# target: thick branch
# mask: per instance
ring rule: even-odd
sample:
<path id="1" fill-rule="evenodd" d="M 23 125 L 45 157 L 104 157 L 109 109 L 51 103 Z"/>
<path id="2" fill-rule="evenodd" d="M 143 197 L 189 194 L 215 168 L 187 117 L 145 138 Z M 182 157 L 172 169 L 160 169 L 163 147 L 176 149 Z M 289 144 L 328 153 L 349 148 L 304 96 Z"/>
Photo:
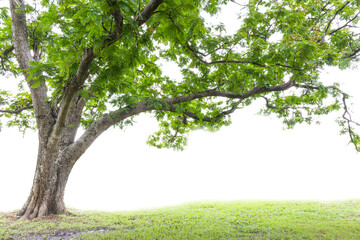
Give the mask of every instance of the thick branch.
<path id="1" fill-rule="evenodd" d="M 19 65 L 21 69 L 26 69 L 30 68 L 29 62 L 33 60 L 30 51 L 29 47 L 27 30 L 26 21 L 25 8 L 25 4 L 24 0 L 10 0 L 11 15 L 12 27 L 12 33 L 13 43 L 16 55 Z"/>
<path id="2" fill-rule="evenodd" d="M 33 109 L 33 106 L 26 106 L 28 107 L 24 107 L 16 110 L 0 110 L 0 113 L 7 113 L 14 114 L 18 114 L 25 110 L 32 109 Z"/>
<path id="3" fill-rule="evenodd" d="M 71 145 L 69 146 L 67 154 L 71 155 L 73 160 L 72 164 L 74 164 L 77 160 L 102 133 L 115 124 L 125 119 L 140 113 L 145 112 L 150 110 L 154 110 L 154 107 L 148 106 L 148 101 L 142 101 L 137 103 L 132 107 L 128 107 L 107 113 L 102 116 L 89 126 L 83 135 Z"/>
<path id="4" fill-rule="evenodd" d="M 144 8 L 141 12 L 140 16 L 137 16 L 135 19 L 139 26 L 143 24 L 153 15 L 155 11 L 163 2 L 163 0 L 150 0 L 150 1 Z"/>
<path id="5" fill-rule="evenodd" d="M 189 101 L 196 99 L 207 97 L 215 96 L 219 97 L 223 97 L 242 100 L 256 95 L 261 93 L 265 93 L 278 91 L 282 91 L 286 90 L 295 85 L 295 81 L 287 81 L 289 82 L 279 85 L 273 86 L 269 88 L 261 87 L 256 87 L 249 91 L 245 93 L 241 94 L 226 92 L 215 90 L 210 90 L 202 92 L 196 93 L 191 94 L 164 100 L 164 102 L 168 103 L 169 104 L 176 104 Z"/>
<path id="6" fill-rule="evenodd" d="M 72 78 L 69 85 L 65 91 L 63 100 L 62 101 L 56 123 L 52 132 L 49 142 L 50 145 L 56 144 L 60 139 L 61 133 L 65 126 L 66 119 L 69 112 L 70 107 L 74 97 L 84 83 L 87 78 L 89 74 L 89 68 L 92 61 L 95 57 L 93 50 L 93 48 L 88 48 L 83 54 L 76 74 Z"/>
<path id="7" fill-rule="evenodd" d="M 75 96 L 71 105 L 65 124 L 65 129 L 62 135 L 60 145 L 67 146 L 68 146 L 74 142 L 78 128 L 79 128 L 80 122 L 85 104 L 86 103 L 85 99 L 80 96 Z"/>
<path id="8" fill-rule="evenodd" d="M 124 120 L 125 119 L 143 112 L 155 110 L 157 108 L 150 106 L 148 101 L 142 101 L 137 103 L 132 107 L 128 107 L 105 114 L 93 123 L 89 127 L 81 137 L 71 145 L 70 145 L 68 154 L 74 155 L 74 162 L 78 159 L 95 140 L 98 137 L 111 126 Z M 261 87 L 257 87 L 243 94 L 237 94 L 226 92 L 211 90 L 173 98 L 163 99 L 159 99 L 159 101 L 164 103 L 164 108 L 159 110 L 168 111 L 176 111 L 174 104 L 176 104 L 206 97 L 214 97 L 218 96 L 241 100 L 263 93 L 278 91 L 284 91 L 294 86 L 294 81 L 288 81 L 290 82 L 268 88 Z M 225 115 L 230 114 L 237 109 L 236 103 L 232 108 L 219 114 L 216 119 L 207 117 L 201 120 L 206 121 L 212 121 L 220 118 Z M 199 119 L 197 115 L 185 109 L 185 114 L 190 117 L 195 119 Z"/>
<path id="9" fill-rule="evenodd" d="M 118 2 L 117 0 L 107 0 L 108 5 L 111 7 L 112 7 L 112 9 L 111 13 L 114 18 L 115 22 L 115 32 L 111 33 L 110 36 L 110 43 L 119 39 L 121 35 L 123 23 L 123 17 L 121 12 L 118 6 L 115 6 L 119 3 Z"/>
<path id="10" fill-rule="evenodd" d="M 221 112 L 221 113 L 214 117 L 204 117 L 200 119 L 197 114 L 194 113 L 187 109 L 183 112 L 184 114 L 185 115 L 193 119 L 197 120 L 201 120 L 205 122 L 215 122 L 225 116 L 228 115 L 232 114 L 237 108 L 241 100 L 239 102 L 232 106 L 229 110 Z M 174 105 L 170 105 L 169 107 L 163 109 L 163 111 L 177 112 L 176 108 Z"/>
<path id="11" fill-rule="evenodd" d="M 16 56 L 19 66 L 22 70 L 26 70 L 31 68 L 29 62 L 34 60 L 31 54 L 29 47 L 27 30 L 25 10 L 25 4 L 24 0 L 10 0 L 11 17 L 12 27 L 12 36 L 13 44 Z M 51 114 L 51 110 L 50 106 L 46 100 L 47 96 L 47 91 L 46 86 L 44 80 L 37 89 L 31 87 L 34 81 L 32 79 L 27 79 L 31 94 L 32 100 L 32 105 L 33 105 L 40 136 L 47 136 L 51 127 L 52 127 L 53 121 Z M 28 78 L 28 74 L 24 71 L 24 77 Z"/>

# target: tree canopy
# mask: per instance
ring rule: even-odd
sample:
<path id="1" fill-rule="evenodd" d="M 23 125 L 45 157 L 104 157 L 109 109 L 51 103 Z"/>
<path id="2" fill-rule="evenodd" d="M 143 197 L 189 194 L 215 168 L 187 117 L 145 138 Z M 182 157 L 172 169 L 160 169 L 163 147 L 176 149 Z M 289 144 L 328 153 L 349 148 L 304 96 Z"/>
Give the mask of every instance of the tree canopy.
<path id="1" fill-rule="evenodd" d="M 25 4 L 17 10 L 17 14 L 26 16 L 27 40 L 31 55 L 26 63 L 21 61 L 26 57 L 15 51 L 19 36 L 13 28 L 14 19 L 8 6 L 0 8 L 0 38 L 1 76 L 25 76 L 26 82 L 20 80 L 18 93 L 14 94 L 7 91 L 0 91 L 0 117 L 8 117 L 7 126 L 18 126 L 21 130 L 38 128 L 35 118 L 37 109 L 43 110 L 40 114 L 52 114 L 56 122 L 54 131 L 60 133 L 66 124 L 71 127 L 66 119 L 75 101 L 84 102 L 80 122 L 85 129 L 96 128 L 106 129 L 113 125 L 124 126 L 132 123 L 132 117 L 141 112 L 153 111 L 161 128 L 149 138 L 149 144 L 159 147 L 183 148 L 189 130 L 201 127 L 214 130 L 231 123 L 230 114 L 260 98 L 264 100 L 263 114 L 276 114 L 290 128 L 298 123 L 314 121 L 314 116 L 342 109 L 343 113 L 339 121 L 343 133 L 349 134 L 350 140 L 359 151 L 360 139 L 346 103 L 349 96 L 337 85 L 328 86 L 324 80 L 319 78 L 319 72 L 326 66 L 337 66 L 344 69 L 359 60 L 360 50 L 359 26 L 360 4 L 358 0 L 341 1 L 337 0 L 284 0 L 280 1 L 252 0 L 241 3 L 226 0 L 190 1 L 168 0 L 135 1 L 99 0 L 20 0 L 11 4 Z M 235 34 L 228 35 L 223 24 L 209 25 L 203 14 L 216 15 L 224 4 L 235 8 L 241 21 Z M 182 77 L 180 81 L 163 75 L 160 65 L 161 59 L 175 63 L 181 68 Z M 24 87 L 25 83 L 30 86 L 30 91 Z M 47 94 L 36 94 L 41 91 Z"/>

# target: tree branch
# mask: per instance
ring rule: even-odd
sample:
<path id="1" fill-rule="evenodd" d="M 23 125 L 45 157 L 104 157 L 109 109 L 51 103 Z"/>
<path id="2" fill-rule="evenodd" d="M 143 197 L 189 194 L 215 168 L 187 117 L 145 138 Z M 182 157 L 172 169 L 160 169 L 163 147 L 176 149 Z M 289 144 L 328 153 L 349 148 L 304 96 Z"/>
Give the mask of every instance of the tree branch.
<path id="1" fill-rule="evenodd" d="M 345 57 L 346 58 L 352 58 L 356 56 L 356 53 L 357 55 L 360 51 L 360 48 L 356 50 L 352 50 L 355 51 L 351 54 Z"/>
<path id="2" fill-rule="evenodd" d="M 108 5 L 113 8 L 111 12 L 112 16 L 114 17 L 115 23 L 115 31 L 114 33 L 110 33 L 111 37 L 111 42 L 114 41 L 115 41 L 121 37 L 123 22 L 123 18 L 122 14 L 120 10 L 116 5 L 118 4 L 118 1 L 116 0 L 107 0 Z"/>
<path id="3" fill-rule="evenodd" d="M 29 62 L 33 60 L 30 52 L 28 40 L 28 36 L 26 22 L 25 8 L 25 4 L 24 0 L 10 0 L 11 17 L 12 27 L 12 35 L 13 43 L 16 55 L 19 65 L 21 69 L 26 69 L 30 68 Z"/>
<path id="4" fill-rule="evenodd" d="M 272 109 L 279 109 L 279 108 L 270 104 L 269 99 L 264 96 L 261 97 L 266 101 L 266 107 Z"/>
<path id="5" fill-rule="evenodd" d="M 344 28 L 348 26 L 348 24 L 354 21 L 360 14 L 360 12 L 358 13 L 351 19 L 342 26 L 330 32 L 329 35 L 331 35 Z"/>
<path id="6" fill-rule="evenodd" d="M 294 81 L 290 80 L 290 81 L 280 85 L 273 86 L 269 88 L 263 87 L 256 87 L 249 91 L 245 93 L 241 94 L 219 91 L 214 89 L 205 91 L 182 96 L 163 100 L 165 102 L 169 104 L 176 104 L 189 101 L 196 99 L 207 97 L 215 96 L 219 97 L 223 97 L 242 100 L 256 95 L 261 93 L 265 93 L 279 91 L 283 91 L 288 89 L 295 85 Z"/>
<path id="7" fill-rule="evenodd" d="M 138 24 L 140 26 L 146 22 L 155 12 L 155 11 L 163 2 L 163 0 L 150 0 L 150 1 L 142 10 L 140 15 L 135 18 L 135 20 Z"/>
<path id="8" fill-rule="evenodd" d="M 8 54 L 12 52 L 14 50 L 14 46 L 12 45 L 11 47 L 5 50 L 4 51 L 2 55 L 0 55 L 1 63 L 3 70 L 6 71 L 4 64 L 4 60 L 6 59 Z"/>
<path id="9" fill-rule="evenodd" d="M 326 88 L 331 88 L 336 90 L 342 95 L 342 99 L 344 112 L 342 116 L 342 118 L 346 121 L 347 125 L 347 131 L 349 135 L 350 139 L 350 142 L 353 143 L 353 144 L 358 152 L 360 152 L 360 150 L 355 140 L 354 141 L 353 133 L 354 135 L 351 124 L 356 124 L 354 125 L 360 126 L 360 123 L 353 121 L 346 102 L 346 99 L 348 95 L 336 87 L 330 86 Z M 319 88 L 320 87 L 305 85 L 300 85 L 296 84 L 295 86 L 297 87 L 306 88 L 304 89 L 318 90 Z"/>
<path id="10" fill-rule="evenodd" d="M 194 56 L 203 63 L 207 65 L 209 65 L 221 63 L 232 63 L 247 64 L 251 64 L 256 65 L 262 67 L 267 67 L 264 65 L 259 63 L 247 61 L 228 60 L 220 60 L 216 61 L 208 62 L 201 58 L 198 54 L 199 52 L 193 48 L 188 44 L 187 43 L 187 47 L 192 53 L 193 51 Z"/>
<path id="11" fill-rule="evenodd" d="M 140 113 L 156 109 L 153 107 L 148 106 L 148 101 L 142 101 L 137 103 L 132 107 L 127 107 L 114 111 L 104 114 L 98 119 L 90 125 L 80 138 L 70 145 L 68 149 L 67 154 L 72 156 L 73 162 L 70 164 L 74 164 L 77 160 L 90 146 L 96 139 L 98 137 L 105 131 L 110 127 L 119 122 L 125 119 Z"/>
<path id="12" fill-rule="evenodd" d="M 3 56 L 0 56 L 2 58 L 6 58 L 8 54 L 12 52 L 14 49 L 14 45 L 12 45 L 12 46 L 5 50 L 4 51 L 2 55 Z"/>
<path id="13" fill-rule="evenodd" d="M 31 68 L 29 63 L 34 60 L 31 54 L 29 47 L 27 28 L 26 21 L 25 8 L 25 4 L 24 0 L 10 0 L 11 17 L 12 29 L 12 39 L 16 57 L 19 64 L 20 69 L 27 70 Z M 30 91 L 38 128 L 39 130 L 39 136 L 47 136 L 53 124 L 54 120 L 51 114 L 51 108 L 46 100 L 47 96 L 47 90 L 44 79 L 38 88 L 32 88 L 32 85 L 35 81 L 31 79 L 27 79 L 29 75 L 26 71 L 23 72 L 24 76 L 27 80 Z"/>
<path id="14" fill-rule="evenodd" d="M 193 119 L 197 120 L 201 120 L 205 122 L 211 122 L 216 121 L 220 119 L 226 115 L 230 115 L 231 114 L 235 111 L 242 100 L 240 100 L 229 109 L 229 110 L 221 112 L 221 113 L 214 117 L 204 117 L 200 119 L 197 114 L 194 113 L 187 109 L 183 112 L 184 114 L 185 115 Z M 163 108 L 162 110 L 164 111 L 177 112 L 176 108 L 174 105 L 170 105 L 170 107 Z"/>
<path id="15" fill-rule="evenodd" d="M 342 116 L 348 123 L 352 123 L 358 126 L 360 126 L 360 123 L 358 123 L 352 120 L 351 114 L 349 113 L 346 101 L 346 96 L 344 93 L 342 100 L 343 100 L 344 110 L 344 114 Z M 348 117 L 346 116 L 347 114 L 348 116 Z"/>
<path id="16" fill-rule="evenodd" d="M 130 108 L 130 106 L 114 111 L 105 114 L 91 124 L 82 136 L 70 146 L 67 154 L 71 154 L 75 162 L 95 140 L 99 136 L 110 127 L 117 123 L 125 119 L 143 112 L 157 110 L 155 107 L 149 105 L 149 101 L 140 101 Z M 230 109 L 221 113 L 214 118 L 205 117 L 201 120 L 210 122 L 232 113 L 236 110 L 239 103 L 246 98 L 252 97 L 258 94 L 277 91 L 284 91 L 290 88 L 295 84 L 292 80 L 286 83 L 268 88 L 261 87 L 257 87 L 243 94 L 236 94 L 214 90 L 210 90 L 168 99 L 159 99 L 159 102 L 164 102 L 164 107 L 159 110 L 166 111 L 176 112 L 175 104 L 176 104 L 206 97 L 223 97 L 235 99 L 239 99 L 239 102 Z M 188 110 L 185 110 L 184 114 L 191 118 L 199 120 L 197 115 Z"/>
<path id="17" fill-rule="evenodd" d="M 66 88 L 57 119 L 49 140 L 49 144 L 52 145 L 56 144 L 60 139 L 62 130 L 64 129 L 67 116 L 69 112 L 70 107 L 74 97 L 84 83 L 87 78 L 89 74 L 89 70 L 91 62 L 95 57 L 93 50 L 93 48 L 89 48 L 84 52 L 80 61 L 78 69 L 75 75 L 72 77 L 68 87 Z"/>
<path id="18" fill-rule="evenodd" d="M 61 136 L 60 145 L 68 146 L 74 142 L 78 128 L 79 127 L 83 111 L 86 102 L 85 99 L 80 96 L 75 96 L 72 103 L 68 114 L 66 119 L 65 126 L 65 130 Z"/>
<path id="19" fill-rule="evenodd" d="M 219 60 L 210 62 L 206 61 L 198 55 L 201 54 L 202 56 L 206 56 L 206 55 L 198 51 L 192 47 L 188 44 L 187 43 L 187 47 L 192 53 L 193 51 L 194 56 L 203 63 L 207 65 L 210 65 L 222 63 L 227 63 L 246 64 L 250 64 L 265 68 L 269 66 L 255 62 L 249 61 L 227 60 L 229 59 L 223 60 Z M 279 63 L 275 64 L 274 65 L 274 66 L 278 66 L 295 70 L 298 71 L 302 71 L 299 69 L 297 69 L 291 66 L 286 65 Z M 219 49 L 221 49 L 220 47 Z"/>
<path id="20" fill-rule="evenodd" d="M 347 106 L 346 100 L 346 96 L 347 95 L 343 94 L 343 98 L 342 99 L 344 107 L 344 112 L 342 116 L 342 118 L 346 121 L 347 125 L 348 133 L 350 138 L 350 142 L 353 143 L 353 144 L 358 152 L 360 152 L 360 150 L 354 139 L 353 134 L 353 132 L 351 124 L 356 124 L 354 125 L 360 126 L 360 123 L 358 123 L 352 120 L 352 118 Z"/>
<path id="21" fill-rule="evenodd" d="M 332 17 L 328 23 L 328 24 L 324 32 L 324 35 L 326 35 L 328 30 L 329 29 L 331 24 L 338 14 L 351 2 L 347 1 L 339 10 L 337 10 L 333 17 Z"/>
<path id="22" fill-rule="evenodd" d="M 354 52 L 349 55 L 344 57 L 345 58 L 352 58 L 356 57 L 354 58 L 358 57 L 355 55 L 358 54 L 360 51 L 360 47 L 359 49 L 355 49 L 352 44 L 350 41 L 349 45 L 350 49 Z"/>
<path id="23" fill-rule="evenodd" d="M 33 109 L 33 106 L 26 106 L 28 107 L 24 107 L 16 110 L 0 110 L 0 113 L 5 113 L 14 114 L 18 114 L 25 110 L 32 109 Z"/>

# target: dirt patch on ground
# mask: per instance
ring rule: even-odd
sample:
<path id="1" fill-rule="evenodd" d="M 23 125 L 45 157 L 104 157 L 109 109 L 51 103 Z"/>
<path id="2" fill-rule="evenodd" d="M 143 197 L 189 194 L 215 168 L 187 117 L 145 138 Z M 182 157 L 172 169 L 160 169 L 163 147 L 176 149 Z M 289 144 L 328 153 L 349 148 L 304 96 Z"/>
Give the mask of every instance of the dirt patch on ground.
<path id="1" fill-rule="evenodd" d="M 17 216 L 17 212 L 8 212 L 6 213 L 0 212 L 0 219 L 4 219 L 10 221 L 17 221 L 20 217 Z M 51 221 L 55 221 L 59 219 L 59 216 L 57 215 L 49 215 L 40 218 L 36 218 L 32 220 L 28 220 L 31 221 L 46 220 Z M 78 215 L 68 212 L 65 214 L 68 216 L 76 216 Z"/>
<path id="2" fill-rule="evenodd" d="M 73 231 L 69 231 L 65 230 L 61 231 L 58 231 L 53 234 L 31 234 L 24 236 L 23 236 L 16 238 L 11 238 L 7 240 L 10 240 L 59 240 L 69 240 L 80 239 L 79 236 L 83 233 L 102 233 L 114 231 L 115 230 L 109 229 L 93 229 L 93 230 Z"/>
<path id="3" fill-rule="evenodd" d="M 81 239 L 80 236 L 83 233 L 102 233 L 114 231 L 113 229 L 99 228 L 98 229 L 78 230 L 60 230 L 53 232 L 55 233 L 33 234 L 25 234 L 25 232 L 23 236 L 12 237 L 6 239 L 8 240 L 61 240 L 68 240 Z M 16 214 L 18 213 L 16 212 L 8 212 L 6 213 L 0 212 L 0 219 L 3 219 L 10 222 L 15 222 L 19 220 L 19 218 Z M 57 222 L 61 219 L 56 215 L 50 215 L 45 217 L 39 218 L 32 220 L 28 220 L 31 221 L 41 221 L 45 220 L 48 221 Z M 77 216 L 74 214 L 70 214 L 68 215 Z M 0 237 L 0 239 L 4 239 L 1 236 Z"/>
<path id="4" fill-rule="evenodd" d="M 8 221 L 17 221 L 18 219 L 17 215 L 16 217 L 16 212 L 10 212 L 6 213 L 0 212 L 0 219 L 4 219 Z"/>

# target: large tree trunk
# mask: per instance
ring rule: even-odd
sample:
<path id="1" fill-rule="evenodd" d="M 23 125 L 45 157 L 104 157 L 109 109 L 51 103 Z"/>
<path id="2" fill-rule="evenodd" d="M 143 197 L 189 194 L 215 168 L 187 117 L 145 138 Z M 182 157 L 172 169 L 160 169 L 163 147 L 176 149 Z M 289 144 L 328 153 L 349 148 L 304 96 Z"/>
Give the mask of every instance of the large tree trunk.
<path id="1" fill-rule="evenodd" d="M 79 153 L 73 146 L 76 134 L 80 124 L 80 120 L 85 101 L 79 97 L 74 99 L 74 101 L 67 117 L 66 123 L 59 140 L 51 144 L 49 136 L 39 129 L 39 146 L 37 163 L 32 188 L 28 199 L 18 214 L 23 219 L 30 219 L 38 217 L 41 217 L 52 214 L 62 214 L 66 213 L 66 210 L 64 202 L 64 195 L 65 189 L 69 175 L 76 161 L 79 159 L 83 152 Z"/>
<path id="2" fill-rule="evenodd" d="M 28 199 L 18 214 L 23 219 L 30 219 L 38 217 L 41 217 L 52 214 L 62 214 L 66 213 L 66 210 L 64 202 L 64 194 L 65 188 L 72 166 L 72 162 L 66 155 L 66 149 L 61 149 L 59 148 L 55 150 L 49 151 L 43 146 L 39 146 L 39 152 L 37 164 L 32 188 Z"/>

